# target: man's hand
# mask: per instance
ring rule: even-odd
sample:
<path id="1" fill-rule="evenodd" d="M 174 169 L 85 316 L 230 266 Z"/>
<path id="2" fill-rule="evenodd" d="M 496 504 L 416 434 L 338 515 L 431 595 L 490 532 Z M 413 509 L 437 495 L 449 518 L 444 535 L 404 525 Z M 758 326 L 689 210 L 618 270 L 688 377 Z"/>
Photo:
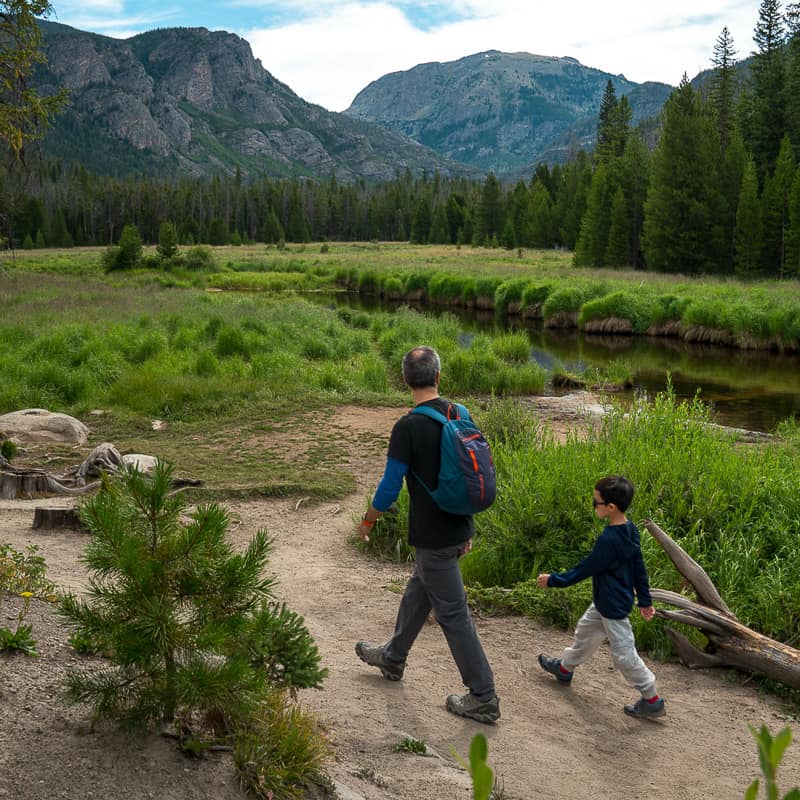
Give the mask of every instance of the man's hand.
<path id="1" fill-rule="evenodd" d="M 644 620 L 649 622 L 654 617 L 655 613 L 655 609 L 652 605 L 645 607 L 639 607 L 639 612 L 641 616 Z"/>
<path id="2" fill-rule="evenodd" d="M 537 579 L 537 584 L 539 588 L 548 588 L 548 580 L 551 574 L 547 573 L 539 575 Z"/>
<path id="3" fill-rule="evenodd" d="M 462 556 L 468 553 L 472 550 L 473 542 L 473 538 L 469 538 L 464 544 L 462 548 L 459 552 L 459 556 Z"/>
<path id="4" fill-rule="evenodd" d="M 356 531 L 362 540 L 367 543 L 371 540 L 369 535 L 373 524 L 362 521 L 357 527 Z"/>

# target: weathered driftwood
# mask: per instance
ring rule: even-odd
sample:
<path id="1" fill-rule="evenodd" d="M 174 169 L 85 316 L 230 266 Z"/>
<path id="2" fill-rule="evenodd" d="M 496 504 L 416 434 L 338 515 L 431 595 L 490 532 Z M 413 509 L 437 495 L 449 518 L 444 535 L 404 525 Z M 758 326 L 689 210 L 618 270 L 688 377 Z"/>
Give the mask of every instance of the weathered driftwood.
<path id="1" fill-rule="evenodd" d="M 650 589 L 654 600 L 676 607 L 679 611 L 656 609 L 656 616 L 698 628 L 707 637 L 708 644 L 704 652 L 689 642 L 687 637 L 669 627 L 666 631 L 681 661 L 689 668 L 718 666 L 735 668 L 747 672 L 757 672 L 793 688 L 800 688 L 800 650 L 767 637 L 743 625 L 732 613 L 705 571 L 675 542 L 659 526 L 647 519 L 644 526 L 663 548 L 677 569 L 694 589 L 699 602 L 674 592 L 658 589 Z"/>
<path id="2" fill-rule="evenodd" d="M 57 477 L 52 475 L 41 469 L 27 468 L 16 468 L 6 463 L 0 467 L 0 499 L 14 499 L 18 497 L 28 497 L 52 495 L 69 495 L 74 496 L 81 495 L 97 487 L 100 482 L 95 482 L 78 487 L 66 485 Z"/>
<path id="3" fill-rule="evenodd" d="M 56 508 L 36 507 L 34 513 L 32 528 L 37 529 L 45 529 L 68 528 L 81 529 L 82 527 L 78 511 L 74 508 Z"/>

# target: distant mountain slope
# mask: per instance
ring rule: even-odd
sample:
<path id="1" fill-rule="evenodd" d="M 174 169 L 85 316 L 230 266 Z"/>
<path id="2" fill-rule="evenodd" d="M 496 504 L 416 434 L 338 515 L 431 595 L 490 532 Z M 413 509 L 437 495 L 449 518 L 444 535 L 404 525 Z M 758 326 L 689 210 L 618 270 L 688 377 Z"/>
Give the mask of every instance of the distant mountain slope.
<path id="1" fill-rule="evenodd" d="M 476 174 L 475 170 L 456 163 L 384 128 L 307 103 L 267 72 L 253 56 L 248 42 L 233 34 L 197 28 L 158 29 L 123 41 L 84 32 L 59 24 L 42 22 L 48 66 L 37 73 L 36 85 L 47 90 L 66 85 L 70 103 L 56 119 L 43 145 L 46 155 L 80 163 L 97 172 L 121 175 L 133 172 L 198 175 L 222 171 L 279 176 L 305 175 L 315 177 L 388 179 L 408 167 L 415 173 L 437 169 L 444 174 Z"/>
<path id="2" fill-rule="evenodd" d="M 359 93 L 345 113 L 357 119 L 376 122 L 405 135 L 449 157 L 498 174 L 511 174 L 540 161 L 565 161 L 575 149 L 594 145 L 599 107 L 607 81 L 611 79 L 618 96 L 627 95 L 634 112 L 634 123 L 658 114 L 673 87 L 658 83 L 638 84 L 579 63 L 576 59 L 489 51 L 450 62 L 422 64 L 403 72 L 391 73 L 371 83 Z"/>

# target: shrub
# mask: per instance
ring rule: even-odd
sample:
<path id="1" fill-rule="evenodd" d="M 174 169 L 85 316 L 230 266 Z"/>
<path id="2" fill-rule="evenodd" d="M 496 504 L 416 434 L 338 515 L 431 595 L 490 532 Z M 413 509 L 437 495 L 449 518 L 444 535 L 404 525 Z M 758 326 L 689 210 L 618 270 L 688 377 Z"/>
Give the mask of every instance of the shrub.
<path id="1" fill-rule="evenodd" d="M 196 245 L 188 249 L 184 255 L 184 259 L 183 264 L 186 269 L 193 271 L 212 271 L 216 269 L 215 259 L 211 248 L 203 245 Z"/>
<path id="2" fill-rule="evenodd" d="M 501 359 L 508 362 L 523 364 L 530 360 L 531 350 L 531 343 L 526 333 L 511 333 L 496 336 L 492 341 L 492 350 Z"/>
<path id="3" fill-rule="evenodd" d="M 327 784 L 322 768 L 331 753 L 323 732 L 315 720 L 292 703 L 285 693 L 275 691 L 268 694 L 244 725 L 238 729 L 233 752 L 234 763 L 243 786 L 256 797 L 265 800 L 280 798 L 284 800 L 300 800 L 309 796 L 309 789 L 315 784 Z"/>
<path id="4" fill-rule="evenodd" d="M 426 295 L 431 276 L 430 272 L 410 272 L 405 279 L 404 290 L 406 294 L 411 294 L 420 291 Z"/>
<path id="5" fill-rule="evenodd" d="M 379 277 L 376 273 L 369 271 L 359 273 L 357 285 L 359 294 L 374 295 L 378 295 Z"/>
<path id="6" fill-rule="evenodd" d="M 653 321 L 653 301 L 649 296 L 641 291 L 618 291 L 597 299 L 587 301 L 581 309 L 579 317 L 579 324 L 582 328 L 587 322 L 611 318 L 615 318 L 628 321 L 631 325 L 634 333 L 643 334 Z"/>
<path id="7" fill-rule="evenodd" d="M 464 283 L 463 278 L 458 275 L 450 273 L 437 273 L 431 279 L 428 286 L 428 297 L 431 302 L 438 303 L 452 304 L 461 299 Z"/>
<path id="8" fill-rule="evenodd" d="M 241 329 L 229 326 L 225 326 L 218 332 L 215 350 L 217 355 L 221 358 L 236 356 L 248 357 L 250 351 L 244 335 Z"/>
<path id="9" fill-rule="evenodd" d="M 326 673 L 318 668 L 319 655 L 307 631 L 272 601 L 272 579 L 264 576 L 269 550 L 268 534 L 260 529 L 243 552 L 236 551 L 227 539 L 228 514 L 216 504 L 201 506 L 189 515 L 189 523 L 181 522 L 187 504 L 182 494 L 171 492 L 172 468 L 159 462 L 152 479 L 132 470 L 105 482 L 101 492 L 81 507 L 81 519 L 92 535 L 84 556 L 91 575 L 87 596 L 65 595 L 58 609 L 82 637 L 107 651 L 111 664 L 103 669 L 69 670 L 66 676 L 65 698 L 72 702 L 90 704 L 96 718 L 114 719 L 127 726 L 147 729 L 158 723 L 181 721 L 182 730 L 201 714 L 225 730 L 245 725 L 275 683 L 290 689 L 318 686 Z"/>
<path id="10" fill-rule="evenodd" d="M 522 307 L 525 308 L 532 306 L 540 305 L 544 303 L 552 292 L 554 288 L 552 284 L 548 284 L 536 285 L 529 282 L 522 293 L 521 301 Z"/>
<path id="11" fill-rule="evenodd" d="M 132 269 L 138 266 L 141 262 L 143 249 L 141 237 L 136 226 L 131 224 L 124 225 L 118 244 L 118 251 L 113 269 Z"/>
<path id="12" fill-rule="evenodd" d="M 499 285 L 495 291 L 494 298 L 494 302 L 495 310 L 502 314 L 507 313 L 510 304 L 516 302 L 521 302 L 524 291 L 528 285 L 528 281 L 523 279 L 516 279 L 505 281 Z"/>

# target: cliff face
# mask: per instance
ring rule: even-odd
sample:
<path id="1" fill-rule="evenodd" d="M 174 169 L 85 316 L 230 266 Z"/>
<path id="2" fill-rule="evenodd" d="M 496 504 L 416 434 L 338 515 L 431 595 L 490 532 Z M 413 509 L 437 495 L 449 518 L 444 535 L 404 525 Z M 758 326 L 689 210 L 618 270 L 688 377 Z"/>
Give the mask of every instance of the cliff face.
<path id="1" fill-rule="evenodd" d="M 661 83 L 638 84 L 583 65 L 574 59 L 489 51 L 447 63 L 429 63 L 382 77 L 362 90 L 345 113 L 358 119 L 380 123 L 452 158 L 504 176 L 541 161 L 564 161 L 577 147 L 593 147 L 600 104 L 608 79 L 613 83 L 618 97 L 626 94 L 634 111 L 634 123 L 657 114 L 673 88 Z"/>
<path id="2" fill-rule="evenodd" d="M 63 85 L 70 91 L 67 109 L 57 117 L 43 147 L 46 155 L 79 162 L 94 171 L 118 174 L 137 172 L 196 175 L 220 171 L 287 176 L 336 177 L 341 180 L 388 179 L 408 167 L 413 172 L 438 170 L 444 174 L 476 174 L 474 169 L 458 165 L 395 132 L 307 103 L 268 73 L 253 56 L 248 42 L 233 34 L 194 28 L 156 30 L 125 40 L 116 40 L 45 21 L 45 51 L 49 64 L 36 75 L 37 84 L 48 91 Z"/>

